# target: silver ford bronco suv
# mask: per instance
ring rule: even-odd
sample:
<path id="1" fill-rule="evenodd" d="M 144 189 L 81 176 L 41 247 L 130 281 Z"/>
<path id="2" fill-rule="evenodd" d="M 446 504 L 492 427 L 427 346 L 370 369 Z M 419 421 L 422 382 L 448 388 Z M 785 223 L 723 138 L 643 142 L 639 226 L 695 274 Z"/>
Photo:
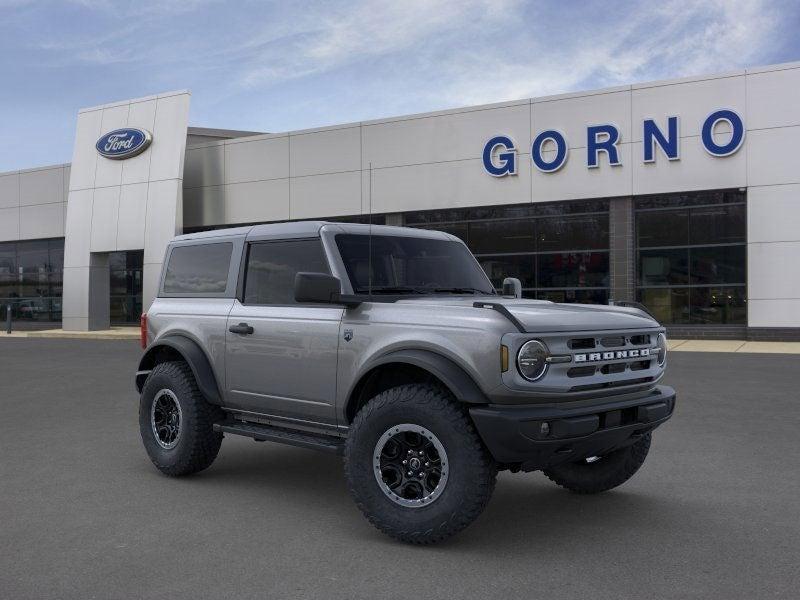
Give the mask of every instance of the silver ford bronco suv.
<path id="1" fill-rule="evenodd" d="M 652 431 L 673 415 L 675 390 L 658 384 L 664 373 L 667 349 L 664 327 L 637 307 L 564 304 L 521 299 L 517 280 L 507 280 L 500 295 L 462 241 L 447 233 L 396 227 L 294 221 L 177 236 L 168 246 L 157 297 L 142 320 L 142 345 L 146 348 L 136 373 L 136 388 L 140 392 L 139 427 L 145 448 L 154 465 L 166 475 L 181 476 L 204 470 L 215 460 L 225 433 L 343 454 L 346 480 L 358 507 L 376 528 L 401 541 L 423 544 L 444 540 L 466 527 L 482 512 L 492 494 L 498 470 L 541 471 L 555 483 L 581 495 L 605 491 L 624 483 L 641 467 L 649 451 Z"/>

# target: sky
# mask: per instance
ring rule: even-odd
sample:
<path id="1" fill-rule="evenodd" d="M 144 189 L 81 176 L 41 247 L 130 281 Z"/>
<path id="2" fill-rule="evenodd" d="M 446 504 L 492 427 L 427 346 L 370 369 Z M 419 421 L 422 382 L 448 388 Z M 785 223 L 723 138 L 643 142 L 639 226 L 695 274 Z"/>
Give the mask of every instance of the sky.
<path id="1" fill-rule="evenodd" d="M 177 89 L 191 90 L 190 125 L 269 132 L 276 132 L 655 80 L 728 71 L 753 66 L 800 60 L 800 3 L 796 0 L 659 0 L 643 2 L 615 1 L 417 0 L 326 2 L 231 0 L 62 0 L 58 1 L 0 0 L 0 172 L 71 161 L 77 109 Z"/>

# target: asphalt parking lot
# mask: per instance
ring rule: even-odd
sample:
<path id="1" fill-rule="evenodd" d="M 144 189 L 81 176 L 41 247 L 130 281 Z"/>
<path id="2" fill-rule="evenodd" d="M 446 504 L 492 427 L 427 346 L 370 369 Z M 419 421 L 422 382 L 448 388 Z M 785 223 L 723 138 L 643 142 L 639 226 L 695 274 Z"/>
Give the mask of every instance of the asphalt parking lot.
<path id="1" fill-rule="evenodd" d="M 186 479 L 169 479 L 153 469 L 140 444 L 137 422 L 137 397 L 131 381 L 140 350 L 134 342 L 25 339 L 0 340 L 0 598 L 348 598 L 700 598 L 797 598 L 800 575 L 800 398 L 796 383 L 800 357 L 787 355 L 671 353 L 668 382 L 680 391 L 676 416 L 655 434 L 651 454 L 640 473 L 620 489 L 594 497 L 578 497 L 556 487 L 540 474 L 501 474 L 494 497 L 484 515 L 461 535 L 444 544 L 426 548 L 404 546 L 375 531 L 356 509 L 345 488 L 340 458 L 312 451 L 227 437 L 215 465 L 203 473 Z"/>

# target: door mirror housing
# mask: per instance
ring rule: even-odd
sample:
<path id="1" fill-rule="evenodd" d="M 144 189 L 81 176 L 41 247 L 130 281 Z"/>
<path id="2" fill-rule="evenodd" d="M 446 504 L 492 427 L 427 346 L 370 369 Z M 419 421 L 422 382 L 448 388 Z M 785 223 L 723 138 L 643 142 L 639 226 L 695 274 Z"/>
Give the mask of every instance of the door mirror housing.
<path id="1" fill-rule="evenodd" d="M 298 272 L 295 277 L 294 290 L 295 300 L 300 303 L 341 304 L 348 306 L 356 306 L 361 302 L 351 296 L 344 297 L 341 293 L 341 282 L 337 277 L 324 273 Z"/>
<path id="2" fill-rule="evenodd" d="M 517 298 L 522 298 L 522 286 L 521 281 L 517 278 L 508 277 L 503 280 L 502 285 L 502 294 L 504 297 Z"/>

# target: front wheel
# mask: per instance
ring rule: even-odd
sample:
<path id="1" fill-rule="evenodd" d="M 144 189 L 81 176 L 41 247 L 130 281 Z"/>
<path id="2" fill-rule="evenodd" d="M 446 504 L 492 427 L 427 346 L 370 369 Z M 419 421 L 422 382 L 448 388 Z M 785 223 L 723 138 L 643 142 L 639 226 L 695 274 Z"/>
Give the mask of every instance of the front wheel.
<path id="1" fill-rule="evenodd" d="M 648 454 L 651 443 L 651 434 L 648 433 L 635 443 L 601 456 L 595 456 L 575 462 L 563 464 L 549 469 L 544 470 L 544 474 L 555 483 L 573 492 L 581 494 L 591 494 L 603 492 L 621 485 L 633 476 L 643 464 Z"/>
<path id="2" fill-rule="evenodd" d="M 495 463 L 484 447 L 463 407 L 445 390 L 432 385 L 412 384 L 390 389 L 376 396 L 361 409 L 350 428 L 345 451 L 345 466 L 348 485 L 358 507 L 375 527 L 398 540 L 418 544 L 428 544 L 441 541 L 464 529 L 481 514 L 493 492 L 497 471 Z"/>

